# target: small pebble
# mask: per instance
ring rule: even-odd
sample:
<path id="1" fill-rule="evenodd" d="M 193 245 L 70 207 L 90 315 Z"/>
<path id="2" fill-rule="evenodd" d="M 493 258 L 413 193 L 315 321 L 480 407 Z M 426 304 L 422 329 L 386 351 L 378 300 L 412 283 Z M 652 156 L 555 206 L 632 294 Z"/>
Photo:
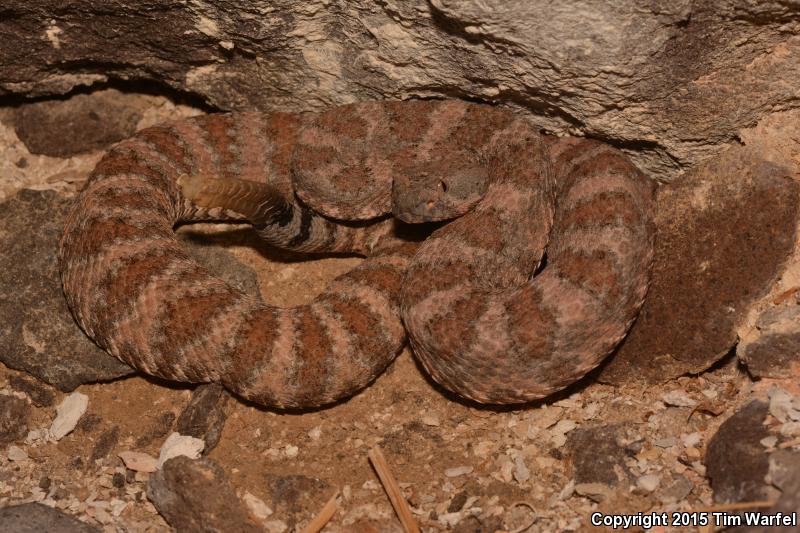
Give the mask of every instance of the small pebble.
<path id="1" fill-rule="evenodd" d="M 769 436 L 764 438 L 760 440 L 760 443 L 766 448 L 771 449 L 775 447 L 777 443 L 778 439 L 777 436 L 772 435 L 774 436 Z"/>
<path id="2" fill-rule="evenodd" d="M 698 432 L 693 432 L 682 437 L 682 442 L 686 447 L 695 446 L 701 442 L 702 438 L 701 434 Z"/>
<path id="3" fill-rule="evenodd" d="M 421 419 L 421 420 L 424 425 L 431 426 L 439 426 L 440 422 L 439 418 L 434 415 L 429 414 L 425 414 Z"/>
<path id="4" fill-rule="evenodd" d="M 321 435 L 322 432 L 320 427 L 316 426 L 310 430 L 307 433 L 309 437 L 310 438 L 315 441 L 320 439 Z"/>
<path id="5" fill-rule="evenodd" d="M 769 413 L 778 420 L 783 423 L 800 420 L 800 411 L 793 397 L 786 391 L 777 387 L 773 387 L 769 392 Z"/>
<path id="6" fill-rule="evenodd" d="M 158 468 L 159 464 L 157 459 L 143 452 L 125 451 L 118 454 L 127 468 L 132 471 L 150 473 L 155 472 Z M 134 481 L 131 478 L 129 482 Z"/>
<path id="7" fill-rule="evenodd" d="M 514 461 L 514 466 L 513 475 L 517 482 L 522 483 L 527 482 L 530 478 L 530 472 L 521 456 L 517 456 Z"/>
<path id="8" fill-rule="evenodd" d="M 660 482 L 660 477 L 654 474 L 651 474 L 642 476 L 637 479 L 637 486 L 644 490 L 648 492 L 653 492 L 659 486 Z"/>
<path id="9" fill-rule="evenodd" d="M 668 406 L 679 407 L 693 407 L 698 403 L 688 395 L 685 391 L 677 390 L 673 390 L 662 395 L 661 399 L 664 404 Z"/>
<path id="10" fill-rule="evenodd" d="M 243 499 L 249 510 L 254 517 L 260 520 L 264 520 L 273 514 L 273 510 L 262 500 L 249 492 L 245 492 Z"/>
<path id="11" fill-rule="evenodd" d="M 15 445 L 10 445 L 7 449 L 7 457 L 9 461 L 19 462 L 20 461 L 24 461 L 28 459 L 28 454 L 21 448 Z"/>
<path id="12" fill-rule="evenodd" d="M 574 492 L 580 495 L 588 498 L 598 503 L 605 501 L 611 493 L 611 487 L 605 484 L 597 482 L 573 484 Z"/>
<path id="13" fill-rule="evenodd" d="M 450 477 L 457 477 L 463 475 L 470 474 L 473 470 L 473 466 L 460 466 L 458 467 L 449 468 L 444 471 L 445 476 Z"/>
<path id="14" fill-rule="evenodd" d="M 283 451 L 284 455 L 288 458 L 293 458 L 297 457 L 299 453 L 299 449 L 297 446 L 289 444 L 290 445 L 286 445 Z"/>

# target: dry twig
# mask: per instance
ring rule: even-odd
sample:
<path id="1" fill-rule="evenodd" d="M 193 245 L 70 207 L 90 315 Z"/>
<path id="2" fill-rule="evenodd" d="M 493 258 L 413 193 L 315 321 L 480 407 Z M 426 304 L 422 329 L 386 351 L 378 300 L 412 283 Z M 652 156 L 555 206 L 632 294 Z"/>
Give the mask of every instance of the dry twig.
<path id="1" fill-rule="evenodd" d="M 338 490 L 328 501 L 322 509 L 300 533 L 318 533 L 330 520 L 334 515 L 338 509 L 337 499 L 338 495 Z"/>
<path id="2" fill-rule="evenodd" d="M 405 533 L 419 533 L 420 530 L 414 518 L 397 482 L 392 474 L 386 461 L 382 453 L 376 445 L 369 453 L 368 456 L 377 474 L 403 527 Z"/>

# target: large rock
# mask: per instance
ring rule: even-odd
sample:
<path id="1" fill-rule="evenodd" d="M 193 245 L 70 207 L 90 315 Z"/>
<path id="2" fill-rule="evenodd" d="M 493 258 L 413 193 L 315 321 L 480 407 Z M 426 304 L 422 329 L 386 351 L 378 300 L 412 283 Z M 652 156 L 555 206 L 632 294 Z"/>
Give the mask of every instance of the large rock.
<path id="1" fill-rule="evenodd" d="M 0 361 L 12 368 L 25 371 L 67 392 L 83 383 L 113 379 L 132 373 L 132 369 L 104 352 L 88 339 L 74 322 L 64 298 L 59 275 L 56 255 L 64 219 L 71 203 L 52 191 L 24 190 L 0 205 L 0 281 Z"/>
<path id="2" fill-rule="evenodd" d="M 35 96 L 66 93 L 79 86 L 112 80 L 146 80 L 169 86 L 179 94 L 193 94 L 221 109 L 308 109 L 357 100 L 440 95 L 475 98 L 513 106 L 533 113 L 538 124 L 555 132 L 579 131 L 609 140 L 633 153 L 639 164 L 653 175 L 668 179 L 678 169 L 708 156 L 767 113 L 798 105 L 800 42 L 796 29 L 800 13 L 792 2 L 747 0 L 654 2 L 647 0 L 578 0 L 571 2 L 484 0 L 422 0 L 374 2 L 370 0 L 280 0 L 183 2 L 176 0 L 119 0 L 111 10 L 100 0 L 38 0 L 30 2 L 6 2 L 0 20 L 0 94 Z"/>
<path id="3" fill-rule="evenodd" d="M 770 435 L 763 423 L 768 413 L 768 405 L 755 399 L 743 407 L 722 424 L 716 433 L 709 441 L 705 458 L 705 462 L 716 502 L 735 502 L 758 501 L 768 499 L 772 495 L 765 483 L 764 479 L 769 470 L 769 457 L 761 440 Z"/>
<path id="4" fill-rule="evenodd" d="M 186 457 L 180 456 L 167 461 L 160 470 L 151 477 L 147 487 L 147 496 L 162 516 L 178 531 L 234 531 L 244 533 L 259 533 L 264 530 L 249 514 L 246 506 L 236 495 L 225 473 L 218 464 L 208 459 L 192 460 Z"/>
<path id="5" fill-rule="evenodd" d="M 759 147 L 737 146 L 700 165 L 683 178 L 659 188 L 656 209 L 657 237 L 651 284 L 642 310 L 627 338 L 600 374 L 599 380 L 618 384 L 628 381 L 662 382 L 685 374 L 702 372 L 728 353 L 736 345 L 740 330 L 765 296 L 771 293 L 787 269 L 793 268 L 800 209 L 800 188 L 792 176 L 798 170 L 764 158 Z"/>

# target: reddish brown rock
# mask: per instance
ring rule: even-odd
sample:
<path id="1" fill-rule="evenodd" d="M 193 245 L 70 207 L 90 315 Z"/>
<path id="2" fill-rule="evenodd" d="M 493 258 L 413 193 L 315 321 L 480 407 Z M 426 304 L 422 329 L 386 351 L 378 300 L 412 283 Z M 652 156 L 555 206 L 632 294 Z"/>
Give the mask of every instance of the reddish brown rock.
<path id="1" fill-rule="evenodd" d="M 212 449 L 216 447 L 221 437 L 227 416 L 231 397 L 227 391 L 219 384 L 205 384 L 197 387 L 192 394 L 192 399 L 177 419 L 176 431 L 182 435 L 195 437 L 203 440 L 205 444 L 202 454 L 207 456 Z"/>
<path id="2" fill-rule="evenodd" d="M 566 458 L 572 470 L 572 477 L 576 484 L 598 483 L 627 490 L 628 486 L 632 484 L 633 477 L 627 464 L 630 458 L 635 455 L 634 445 L 639 432 L 634 424 L 623 423 L 606 426 L 598 426 L 575 429 L 568 434 L 566 444 Z"/>
<path id="3" fill-rule="evenodd" d="M 235 494 L 225 474 L 218 464 L 208 459 L 193 460 L 182 455 L 167 461 L 159 471 L 151 477 L 147 489 L 147 496 L 167 522 L 178 531 L 234 531 L 244 533 L 262 533 L 263 529 L 250 516 L 246 506 Z"/>
<path id="4" fill-rule="evenodd" d="M 765 447 L 760 441 L 770 435 L 763 423 L 768 413 L 768 404 L 755 400 L 745 406 L 725 421 L 708 443 L 705 462 L 716 502 L 760 501 L 769 497 L 765 477 L 769 469 L 769 457 Z"/>
<path id="5" fill-rule="evenodd" d="M 599 375 L 601 381 L 619 384 L 628 381 L 662 382 L 681 375 L 702 372 L 729 352 L 737 340 L 737 329 L 755 303 L 770 290 L 792 253 L 796 234 L 800 189 L 785 168 L 760 160 L 756 152 L 743 147 L 736 147 L 705 163 L 684 179 L 660 188 L 657 197 L 657 238 L 651 285 L 641 313 L 624 343 Z"/>
<path id="6" fill-rule="evenodd" d="M 756 322 L 756 334 L 746 342 L 741 343 L 737 348 L 737 355 L 744 364 L 751 375 L 758 378 L 768 377 L 775 378 L 788 377 L 791 367 L 800 365 L 800 306 L 795 303 L 789 306 L 769 308 L 763 312 Z"/>
<path id="7" fill-rule="evenodd" d="M 31 153 L 62 157 L 104 148 L 133 134 L 141 117 L 142 98 L 138 96 L 127 96 L 113 89 L 94 93 L 77 95 L 66 100 L 56 100 L 44 101 L 23 105 L 16 109 L 15 118 L 15 131 Z"/>
<path id="8" fill-rule="evenodd" d="M 9 395 L 0 395 L 0 447 L 13 442 L 18 441 L 26 436 L 28 429 L 28 421 L 30 414 L 30 406 L 25 400 Z"/>

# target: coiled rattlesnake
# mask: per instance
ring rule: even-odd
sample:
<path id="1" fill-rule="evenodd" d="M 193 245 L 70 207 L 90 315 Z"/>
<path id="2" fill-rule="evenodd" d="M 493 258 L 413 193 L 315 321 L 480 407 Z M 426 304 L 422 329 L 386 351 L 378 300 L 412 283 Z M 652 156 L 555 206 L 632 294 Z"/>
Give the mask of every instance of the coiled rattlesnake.
<path id="1" fill-rule="evenodd" d="M 354 393 L 379 375 L 405 343 L 404 321 L 413 349 L 431 375 L 448 389 L 480 402 L 515 403 L 543 397 L 577 380 L 601 361 L 625 335 L 644 298 L 652 256 L 651 183 L 615 149 L 592 140 L 543 138 L 526 122 L 501 109 L 457 101 L 355 103 L 318 114 L 210 115 L 150 128 L 113 147 L 97 166 L 67 220 L 59 256 L 65 295 L 79 324 L 102 348 L 146 373 L 178 381 L 218 381 L 241 396 L 261 404 L 284 407 L 314 407 Z M 189 258 L 172 235 L 174 224 L 208 219 L 250 221 L 262 237 L 277 246 L 302 251 L 356 252 L 369 255 L 359 267 L 339 277 L 309 305 L 288 309 L 269 306 L 219 280 Z M 388 212 L 409 223 L 460 217 L 436 231 L 422 246 L 396 239 Z M 547 265 L 536 273 L 546 248 Z"/>

